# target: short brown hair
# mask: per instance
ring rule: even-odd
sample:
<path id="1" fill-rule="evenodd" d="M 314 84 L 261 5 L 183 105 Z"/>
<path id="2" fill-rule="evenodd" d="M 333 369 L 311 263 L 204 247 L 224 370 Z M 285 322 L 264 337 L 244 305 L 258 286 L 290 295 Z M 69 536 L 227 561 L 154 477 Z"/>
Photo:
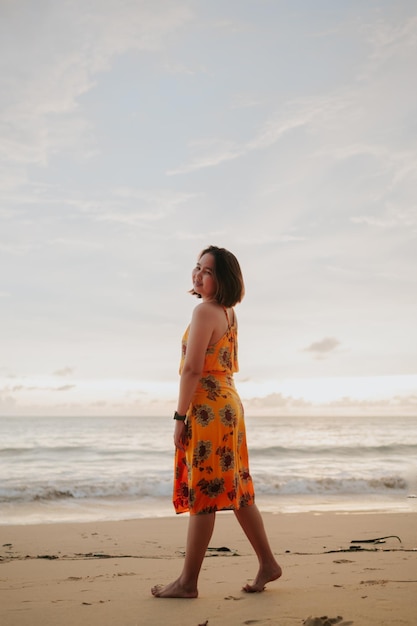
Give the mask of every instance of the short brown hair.
<path id="1" fill-rule="evenodd" d="M 245 291 L 243 278 L 240 266 L 238 260 L 231 252 L 224 248 L 220 248 L 216 246 L 209 246 L 199 253 L 199 259 L 206 254 L 210 254 L 214 257 L 215 263 L 214 272 L 217 285 L 215 300 L 221 305 L 228 307 L 232 307 L 243 299 Z M 198 297 L 202 297 L 193 290 L 189 292 Z"/>

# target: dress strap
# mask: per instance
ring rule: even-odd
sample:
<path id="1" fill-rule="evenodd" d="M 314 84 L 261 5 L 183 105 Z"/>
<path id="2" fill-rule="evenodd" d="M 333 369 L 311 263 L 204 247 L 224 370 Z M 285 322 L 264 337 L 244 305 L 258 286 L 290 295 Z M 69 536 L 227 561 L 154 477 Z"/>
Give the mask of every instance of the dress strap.
<path id="1" fill-rule="evenodd" d="M 223 308 L 227 321 L 228 326 L 228 330 L 230 330 L 231 326 L 231 324 L 229 318 L 228 312 L 226 307 L 223 306 Z"/>

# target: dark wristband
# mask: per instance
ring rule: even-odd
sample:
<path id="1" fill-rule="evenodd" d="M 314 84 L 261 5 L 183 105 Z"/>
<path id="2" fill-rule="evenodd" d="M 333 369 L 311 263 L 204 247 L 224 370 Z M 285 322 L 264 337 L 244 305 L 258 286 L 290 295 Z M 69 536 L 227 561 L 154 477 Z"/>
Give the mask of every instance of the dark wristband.
<path id="1" fill-rule="evenodd" d="M 173 419 L 179 421 L 185 421 L 186 417 L 186 415 L 179 415 L 177 411 L 175 411 Z"/>

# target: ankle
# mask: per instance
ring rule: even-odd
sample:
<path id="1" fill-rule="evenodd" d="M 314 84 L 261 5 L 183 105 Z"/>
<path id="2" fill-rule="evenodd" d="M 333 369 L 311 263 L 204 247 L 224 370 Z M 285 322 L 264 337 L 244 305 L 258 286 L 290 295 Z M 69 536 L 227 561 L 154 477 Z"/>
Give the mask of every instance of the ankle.
<path id="1" fill-rule="evenodd" d="M 178 580 L 179 585 L 186 591 L 188 592 L 192 592 L 197 591 L 197 580 L 193 577 L 188 577 L 185 575 L 181 574 Z"/>

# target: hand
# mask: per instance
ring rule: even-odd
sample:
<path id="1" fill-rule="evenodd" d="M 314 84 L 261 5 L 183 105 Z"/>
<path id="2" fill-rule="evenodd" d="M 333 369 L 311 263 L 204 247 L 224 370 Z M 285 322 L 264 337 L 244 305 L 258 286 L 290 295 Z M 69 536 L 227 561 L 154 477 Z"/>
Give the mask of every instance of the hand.
<path id="1" fill-rule="evenodd" d="M 176 448 L 182 451 L 186 450 L 185 449 L 185 439 L 186 429 L 185 422 L 183 421 L 176 420 L 175 424 L 174 435 L 174 443 Z"/>

